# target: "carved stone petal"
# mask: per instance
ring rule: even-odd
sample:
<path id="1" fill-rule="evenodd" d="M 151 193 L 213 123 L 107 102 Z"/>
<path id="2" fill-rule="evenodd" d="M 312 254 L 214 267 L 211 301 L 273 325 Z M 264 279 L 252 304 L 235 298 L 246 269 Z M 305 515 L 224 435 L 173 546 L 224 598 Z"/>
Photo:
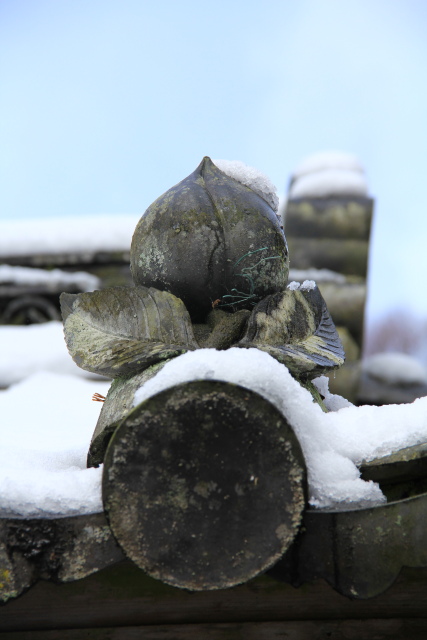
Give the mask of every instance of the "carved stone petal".
<path id="1" fill-rule="evenodd" d="M 319 290 L 316 286 L 313 290 L 289 290 L 268 296 L 255 307 L 249 319 L 245 336 L 234 346 L 246 348 L 255 347 L 268 353 L 282 363 L 286 365 L 293 375 L 313 377 L 341 366 L 345 359 L 344 351 L 334 324 Z"/>
<path id="2" fill-rule="evenodd" d="M 64 324 L 65 337 L 68 349 L 76 364 L 86 370 L 114 378 L 120 376 L 132 374 L 142 371 L 152 364 L 197 348 L 189 315 L 182 301 L 174 295 L 151 288 L 140 287 L 115 287 L 101 291 L 78 294 L 63 293 L 60 298 Z"/>

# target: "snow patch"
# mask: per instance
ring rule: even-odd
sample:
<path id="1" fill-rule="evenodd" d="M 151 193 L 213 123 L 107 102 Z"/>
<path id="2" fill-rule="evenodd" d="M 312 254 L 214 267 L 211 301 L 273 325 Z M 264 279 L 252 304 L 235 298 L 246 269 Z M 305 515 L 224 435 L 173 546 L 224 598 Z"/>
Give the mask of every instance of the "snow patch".
<path id="1" fill-rule="evenodd" d="M 287 289 L 294 291 L 299 290 L 304 291 L 308 291 L 313 290 L 316 286 L 316 282 L 312 280 L 305 280 L 302 284 L 298 282 L 294 281 L 292 281 L 287 285 Z"/>
<path id="2" fill-rule="evenodd" d="M 279 199 L 276 188 L 268 177 L 257 169 L 251 167 L 240 161 L 218 160 L 213 160 L 213 163 L 223 172 L 230 177 L 250 188 L 254 191 L 268 203 L 273 210 L 277 213 L 279 208 Z"/>
<path id="3" fill-rule="evenodd" d="M 308 291 L 312 290 L 316 288 L 316 282 L 312 280 L 305 280 L 300 287 L 300 290 L 303 291 Z"/>
<path id="4" fill-rule="evenodd" d="M 312 154 L 303 159 L 293 172 L 293 178 L 299 178 L 308 174 L 331 169 L 339 169 L 345 171 L 349 171 L 363 174 L 364 170 L 359 160 L 355 155 L 339 151 L 324 151 Z"/>
<path id="5" fill-rule="evenodd" d="M 59 269 L 55 269 L 48 271 L 43 269 L 4 265 L 0 265 L 0 284 L 8 284 L 34 286 L 43 286 L 52 291 L 57 291 L 72 285 L 84 292 L 90 292 L 100 287 L 101 283 L 98 277 L 86 272 L 76 272 L 70 273 Z"/>
<path id="6" fill-rule="evenodd" d="M 127 215 L 108 215 L 77 217 L 52 218 L 31 220 L 5 221 L 0 222 L 0 256 L 23 256 L 36 254 L 86 253 L 90 255 L 100 251 L 129 251 L 133 233 L 141 215 Z"/>
<path id="7" fill-rule="evenodd" d="M 347 282 L 346 276 L 328 269 L 320 269 L 311 268 L 303 270 L 293 269 L 289 269 L 289 278 L 296 281 L 301 282 L 305 280 L 313 280 L 316 282 L 325 282 L 339 284 L 343 284 Z"/>
<path id="8" fill-rule="evenodd" d="M 312 380 L 314 385 L 322 396 L 324 404 L 329 411 L 337 411 L 343 408 L 354 406 L 353 404 L 343 397 L 336 394 L 332 394 L 329 390 L 329 379 L 325 376 L 321 376 Z"/>
<path id="9" fill-rule="evenodd" d="M 368 188 L 366 180 L 362 174 L 346 170 L 328 169 L 302 176 L 293 182 L 289 191 L 289 197 L 294 199 L 305 197 L 355 196 L 360 197 L 366 197 L 368 194 Z"/>
<path id="10" fill-rule="evenodd" d="M 0 326 L 0 387 L 6 387 L 16 383 L 41 370 L 84 377 L 94 379 L 95 375 L 85 371 L 76 365 L 68 353 L 64 338 L 62 322 L 50 322 L 25 326 Z"/>
<path id="11" fill-rule="evenodd" d="M 368 195 L 368 188 L 363 168 L 357 158 L 351 154 L 335 151 L 315 153 L 303 160 L 293 173 L 289 190 L 289 198 L 345 196 L 353 196 L 364 197 Z"/>
<path id="12" fill-rule="evenodd" d="M 0 428 L 0 448 L 1 454 L 0 477 L 0 517 L 33 517 L 68 516 L 93 513 L 102 511 L 101 488 L 102 468 L 86 469 L 86 458 L 92 434 L 102 405 L 91 400 L 91 396 L 96 392 L 106 395 L 110 383 L 85 381 L 76 377 L 40 372 L 0 394 L 0 411 L 2 418 Z"/>
<path id="13" fill-rule="evenodd" d="M 422 385 L 427 384 L 427 369 L 419 362 L 415 358 L 403 353 L 386 352 L 374 355 L 368 358 L 362 362 L 362 370 L 368 375 L 389 385 Z"/>

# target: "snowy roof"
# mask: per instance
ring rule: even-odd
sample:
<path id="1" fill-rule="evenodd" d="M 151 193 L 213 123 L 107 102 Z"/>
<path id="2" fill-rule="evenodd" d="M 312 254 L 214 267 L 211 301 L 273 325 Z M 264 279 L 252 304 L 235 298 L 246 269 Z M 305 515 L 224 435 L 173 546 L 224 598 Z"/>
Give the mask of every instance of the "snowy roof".
<path id="1" fill-rule="evenodd" d="M 108 215 L 37 219 L 0 222 L 0 257 L 23 256 L 35 254 L 87 253 L 91 254 L 103 251 L 129 251 L 133 233 L 141 214 L 127 215 Z"/>
<path id="2" fill-rule="evenodd" d="M 54 291 L 73 285 L 82 291 L 88 292 L 100 287 L 101 282 L 97 276 L 84 272 L 77 272 L 69 273 L 59 269 L 55 269 L 48 271 L 43 269 L 4 265 L 0 265 L 0 285 L 8 284 L 34 286 L 44 286 L 48 289 Z"/>

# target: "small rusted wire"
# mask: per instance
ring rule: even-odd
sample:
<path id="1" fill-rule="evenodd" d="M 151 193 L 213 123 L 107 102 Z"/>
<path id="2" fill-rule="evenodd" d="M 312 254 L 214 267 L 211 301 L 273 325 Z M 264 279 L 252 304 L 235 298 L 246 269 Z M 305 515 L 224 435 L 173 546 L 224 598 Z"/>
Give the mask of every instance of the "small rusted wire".
<path id="1" fill-rule="evenodd" d="M 98 393 L 94 393 L 96 394 L 93 394 L 92 399 L 93 401 L 104 402 L 106 397 Z"/>

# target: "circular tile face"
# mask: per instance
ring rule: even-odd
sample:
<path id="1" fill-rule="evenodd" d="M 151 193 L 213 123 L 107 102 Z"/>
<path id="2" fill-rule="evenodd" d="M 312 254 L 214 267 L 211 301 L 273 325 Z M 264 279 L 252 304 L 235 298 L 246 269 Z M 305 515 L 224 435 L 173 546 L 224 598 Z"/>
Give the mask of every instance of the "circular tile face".
<path id="1" fill-rule="evenodd" d="M 116 430 L 106 454 L 103 478 L 104 507 L 114 535 L 127 556 L 152 576 L 175 586 L 195 590 L 226 588 L 246 581 L 273 565 L 294 540 L 305 504 L 306 471 L 301 448 L 291 428 L 275 407 L 256 393 L 229 383 L 214 381 L 196 381 L 176 386 L 148 399 L 133 410 Z"/>

